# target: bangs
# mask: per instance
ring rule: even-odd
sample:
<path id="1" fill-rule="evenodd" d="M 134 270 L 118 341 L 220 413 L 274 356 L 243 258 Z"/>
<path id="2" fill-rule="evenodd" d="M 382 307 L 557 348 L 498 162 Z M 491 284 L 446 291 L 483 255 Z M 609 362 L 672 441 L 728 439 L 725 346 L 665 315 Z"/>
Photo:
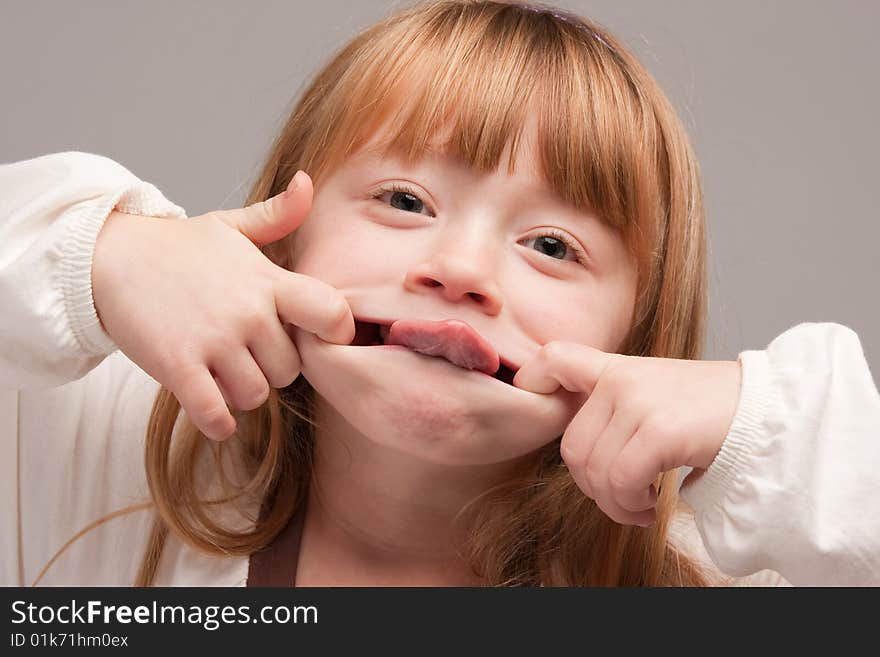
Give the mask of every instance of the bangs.
<path id="1" fill-rule="evenodd" d="M 362 34 L 350 63 L 325 98 L 326 137 L 313 153 L 317 170 L 331 170 L 379 134 L 378 153 L 412 162 L 437 153 L 459 158 L 480 174 L 497 170 L 506 145 L 510 144 L 509 174 L 515 170 L 517 152 L 528 117 L 537 120 L 537 169 L 556 196 L 579 210 L 594 213 L 608 225 L 626 231 L 640 214 L 637 200 L 652 183 L 650 162 L 656 162 L 654 134 L 648 132 L 642 97 L 616 49 L 612 49 L 613 38 L 576 17 L 506 3 L 474 5 L 460 2 L 438 2 L 396 15 L 393 24 L 382 24 Z"/>

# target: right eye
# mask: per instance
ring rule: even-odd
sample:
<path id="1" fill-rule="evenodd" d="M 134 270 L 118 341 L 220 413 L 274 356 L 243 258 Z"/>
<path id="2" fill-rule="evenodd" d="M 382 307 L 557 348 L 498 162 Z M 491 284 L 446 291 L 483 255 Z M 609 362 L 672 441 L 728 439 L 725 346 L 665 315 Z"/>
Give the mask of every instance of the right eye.
<path id="1" fill-rule="evenodd" d="M 407 212 L 421 213 L 421 210 L 427 209 L 425 205 L 413 189 L 401 184 L 396 183 L 383 187 L 371 196 L 375 199 L 380 199 L 387 194 L 390 194 L 389 202 L 392 208 Z"/>

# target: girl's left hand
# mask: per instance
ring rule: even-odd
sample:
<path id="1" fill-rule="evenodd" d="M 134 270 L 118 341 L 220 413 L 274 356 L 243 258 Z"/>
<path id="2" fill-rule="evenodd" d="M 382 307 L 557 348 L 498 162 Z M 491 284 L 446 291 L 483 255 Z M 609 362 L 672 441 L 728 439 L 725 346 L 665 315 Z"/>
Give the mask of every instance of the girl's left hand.
<path id="1" fill-rule="evenodd" d="M 515 386 L 535 393 L 551 394 L 561 386 L 571 392 L 587 393 L 588 398 L 567 427 L 561 442 L 561 455 L 577 485 L 613 520 L 622 524 L 650 525 L 655 519 L 656 489 L 653 483 L 661 473 L 685 465 L 695 469 L 685 480 L 685 485 L 701 475 L 718 454 L 730 428 L 738 404 L 741 381 L 740 364 L 736 361 L 708 361 L 630 356 L 611 354 L 577 343 L 555 341 L 546 344 L 520 368 L 513 381 Z"/>

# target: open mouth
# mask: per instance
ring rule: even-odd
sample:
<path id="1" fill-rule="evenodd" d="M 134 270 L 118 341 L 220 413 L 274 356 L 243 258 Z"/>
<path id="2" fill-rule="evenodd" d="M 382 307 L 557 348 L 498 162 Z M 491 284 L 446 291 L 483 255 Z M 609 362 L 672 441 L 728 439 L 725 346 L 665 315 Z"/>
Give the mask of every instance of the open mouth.
<path id="1" fill-rule="evenodd" d="M 381 346 L 386 344 L 386 340 L 390 330 L 390 323 L 377 323 L 358 320 L 355 320 L 356 334 L 350 346 Z M 516 372 L 508 363 L 501 359 L 500 368 L 494 373 L 493 377 L 498 380 L 512 386 L 514 377 Z"/>

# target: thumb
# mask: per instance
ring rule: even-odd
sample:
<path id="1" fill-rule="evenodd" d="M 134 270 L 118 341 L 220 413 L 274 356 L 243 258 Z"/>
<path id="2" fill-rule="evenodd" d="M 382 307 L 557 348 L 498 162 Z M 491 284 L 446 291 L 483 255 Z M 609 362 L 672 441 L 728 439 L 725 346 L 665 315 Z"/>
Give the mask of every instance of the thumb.
<path id="1" fill-rule="evenodd" d="M 217 213 L 220 219 L 246 236 L 256 245 L 260 246 L 274 242 L 286 236 L 301 225 L 311 209 L 313 192 L 312 181 L 304 171 L 299 170 L 291 180 L 285 192 L 244 208 Z"/>
<path id="2" fill-rule="evenodd" d="M 560 386 L 571 392 L 591 394 L 601 374 L 616 355 L 607 353 L 584 344 L 559 341 L 552 341 L 542 346 L 535 355 L 520 368 L 513 381 L 515 387 L 542 394 L 550 394 L 556 391 Z"/>

